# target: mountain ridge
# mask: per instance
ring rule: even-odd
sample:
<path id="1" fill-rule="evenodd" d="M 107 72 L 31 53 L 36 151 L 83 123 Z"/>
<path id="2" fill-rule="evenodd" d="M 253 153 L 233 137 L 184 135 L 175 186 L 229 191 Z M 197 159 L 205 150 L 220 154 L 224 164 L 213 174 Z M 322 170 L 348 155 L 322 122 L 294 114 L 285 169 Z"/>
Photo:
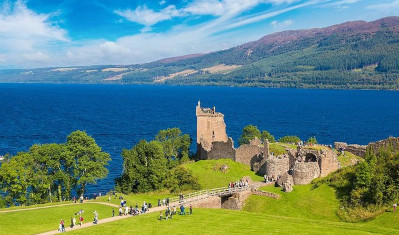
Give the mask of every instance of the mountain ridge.
<path id="1" fill-rule="evenodd" d="M 351 21 L 322 28 L 316 28 L 284 31 L 269 34 L 257 40 L 223 50 L 206 53 L 191 54 L 163 59 L 143 64 L 105 66 L 75 66 L 76 69 L 59 69 L 45 68 L 26 70 L 0 70 L 0 82 L 71 83 L 102 83 L 135 84 L 201 85 L 279 87 L 306 88 L 366 89 L 386 89 L 399 90 L 399 16 L 391 16 L 369 22 L 363 21 Z"/>

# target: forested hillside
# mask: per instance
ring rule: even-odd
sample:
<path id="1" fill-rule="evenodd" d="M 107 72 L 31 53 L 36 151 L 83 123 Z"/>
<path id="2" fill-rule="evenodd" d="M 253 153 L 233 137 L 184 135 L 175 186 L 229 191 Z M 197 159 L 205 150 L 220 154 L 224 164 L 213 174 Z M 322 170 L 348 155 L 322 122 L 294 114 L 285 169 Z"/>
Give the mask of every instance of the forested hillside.
<path id="1" fill-rule="evenodd" d="M 33 82 L 56 83 L 106 83 L 129 84 L 162 84 L 185 85 L 214 85 L 309 88 L 370 89 L 399 89 L 399 17 L 388 17 L 372 22 L 354 21 L 319 29 L 298 30 L 281 32 L 268 35 L 259 40 L 245 44 L 226 50 L 205 54 L 197 54 L 161 60 L 147 64 L 123 66 L 102 66 L 80 67 L 65 69 L 60 68 L 24 70 L 6 70 L 0 71 L 0 82 Z"/>

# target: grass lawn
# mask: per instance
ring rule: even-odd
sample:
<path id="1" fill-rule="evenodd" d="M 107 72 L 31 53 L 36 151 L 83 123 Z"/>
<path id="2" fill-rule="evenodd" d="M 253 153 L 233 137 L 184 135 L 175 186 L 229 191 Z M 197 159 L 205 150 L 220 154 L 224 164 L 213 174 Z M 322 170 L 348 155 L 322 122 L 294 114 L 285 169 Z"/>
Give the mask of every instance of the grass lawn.
<path id="1" fill-rule="evenodd" d="M 255 172 L 251 171 L 249 167 L 243 164 L 234 161 L 229 159 L 221 159 L 219 160 L 208 160 L 198 161 L 194 163 L 190 163 L 183 165 L 186 169 L 191 170 L 194 176 L 198 178 L 199 182 L 203 189 L 209 189 L 227 186 L 229 182 L 234 182 L 240 179 L 244 176 L 250 176 L 253 181 L 262 181 L 263 177 L 255 174 Z M 224 172 L 219 168 L 223 165 L 227 165 L 228 169 Z"/>
<path id="2" fill-rule="evenodd" d="M 345 167 L 348 166 L 353 165 L 353 162 L 360 161 L 360 162 L 365 160 L 364 159 L 354 154 L 346 151 L 344 155 L 340 154 L 339 153 L 338 157 L 337 157 L 341 167 Z"/>
<path id="3" fill-rule="evenodd" d="M 100 224 L 96 226 L 85 229 L 73 231 L 71 234 L 168 234 L 296 234 L 324 234 L 397 234 L 399 230 L 364 224 L 352 224 L 339 222 L 318 220 L 290 217 L 275 216 L 256 213 L 251 213 L 243 211 L 236 211 L 217 209 L 195 209 L 193 215 L 182 216 L 178 215 L 171 220 L 158 221 L 158 213 L 153 213 L 105 224 Z"/>
<path id="4" fill-rule="evenodd" d="M 0 211 L 20 210 L 21 209 L 34 208 L 43 207 L 59 205 L 68 204 L 72 204 L 72 202 L 70 201 L 67 201 L 63 202 L 55 202 L 51 203 L 39 204 L 27 206 L 14 206 L 7 208 L 0 208 Z"/>
<path id="5" fill-rule="evenodd" d="M 153 207 L 157 206 L 158 200 L 159 199 L 161 199 L 169 197 L 169 198 L 173 197 L 177 195 L 172 195 L 166 191 L 164 192 L 159 192 L 141 193 L 125 195 L 126 194 L 117 193 L 116 196 L 111 196 L 111 201 L 108 201 L 108 195 L 99 197 L 98 196 L 96 200 L 91 200 L 94 201 L 105 202 L 117 205 L 120 205 L 120 201 L 121 201 L 118 197 L 122 195 L 128 206 L 132 206 L 134 207 L 136 203 L 137 203 L 140 208 L 144 201 L 148 202 L 146 203 L 151 203 Z"/>
<path id="6" fill-rule="evenodd" d="M 60 207 L 48 208 L 43 208 L 35 210 L 23 211 L 15 211 L 7 213 L 0 213 L 0 234 L 33 234 L 57 229 L 61 219 L 63 219 L 68 227 L 70 224 L 70 219 L 74 214 L 80 210 L 84 210 L 83 216 L 85 224 L 93 221 L 94 217 L 92 212 L 96 210 L 99 214 L 99 219 L 103 219 L 112 216 L 112 207 L 98 204 L 82 204 L 68 205 Z M 43 204 L 47 206 L 52 204 Z M 115 208 L 115 212 L 117 213 L 117 208 Z M 79 219 L 77 215 L 75 219 Z"/>
<path id="7" fill-rule="evenodd" d="M 281 192 L 281 188 L 272 186 L 267 186 L 260 188 L 263 190 L 279 194 L 282 196 L 278 200 L 262 196 L 251 195 L 246 202 L 244 210 L 250 212 L 262 213 L 262 214 L 304 218 L 319 220 L 340 221 L 336 214 L 336 211 L 339 207 L 339 203 L 335 196 L 335 190 L 329 186 L 323 185 L 311 191 L 311 185 L 295 185 L 294 190 L 290 193 Z"/>

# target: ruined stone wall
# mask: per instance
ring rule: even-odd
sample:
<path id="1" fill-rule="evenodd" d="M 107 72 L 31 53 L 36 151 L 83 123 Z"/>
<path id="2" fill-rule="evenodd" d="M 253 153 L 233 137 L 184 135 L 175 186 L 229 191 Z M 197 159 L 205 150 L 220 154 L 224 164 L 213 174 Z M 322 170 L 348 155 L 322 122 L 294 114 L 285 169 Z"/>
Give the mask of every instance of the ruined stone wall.
<path id="1" fill-rule="evenodd" d="M 365 155 L 367 146 L 363 145 L 351 144 L 353 145 L 348 145 L 345 150 L 346 151 L 354 154 L 360 157 L 364 157 Z"/>
<path id="2" fill-rule="evenodd" d="M 241 145 L 236 151 L 236 155 L 235 160 L 238 162 L 242 163 L 251 167 L 252 170 L 254 165 L 257 162 L 259 162 L 262 156 L 262 151 L 261 147 L 257 145 L 245 144 L 243 145 Z"/>
<path id="3" fill-rule="evenodd" d="M 320 175 L 320 170 L 318 162 L 296 162 L 294 165 L 293 170 L 293 174 L 292 174 L 295 186 L 296 185 L 301 185 L 308 184 L 314 179 L 319 177 Z"/>
<path id="4" fill-rule="evenodd" d="M 246 190 L 248 191 L 245 191 L 233 194 L 231 197 L 227 197 L 227 199 L 223 199 L 222 197 L 222 203 L 221 208 L 226 209 L 237 210 L 241 210 L 242 208 L 245 204 L 245 202 L 250 195 L 252 195 L 252 193 L 250 190 Z"/>
<path id="5" fill-rule="evenodd" d="M 323 149 L 321 155 L 322 153 L 320 160 L 319 158 L 320 173 L 320 177 L 322 177 L 326 176 L 330 173 L 335 171 L 339 169 L 339 164 L 336 153 L 334 151 L 326 149 Z"/>
<path id="6" fill-rule="evenodd" d="M 213 142 L 209 151 L 203 148 L 201 144 L 197 145 L 197 155 L 200 160 L 221 159 L 230 159 L 235 160 L 236 151 L 233 146 L 234 146 L 234 142 L 230 137 L 227 142 Z"/>
<path id="7" fill-rule="evenodd" d="M 269 177 L 273 177 L 281 176 L 290 169 L 289 162 L 289 157 L 285 156 L 284 157 L 282 156 L 274 157 L 276 156 L 270 156 L 266 159 L 265 166 L 265 174 Z"/>
<path id="8" fill-rule="evenodd" d="M 391 148 L 395 151 L 399 151 L 399 137 L 390 137 L 390 138 L 383 140 L 375 142 L 369 144 L 368 147 L 372 149 L 372 151 L 376 154 L 378 153 L 379 149 Z"/>
<path id="9" fill-rule="evenodd" d="M 343 150 L 354 154 L 361 157 L 364 157 L 366 152 L 366 147 L 368 147 L 364 145 L 360 145 L 354 144 L 348 145 L 347 143 L 343 142 L 335 142 L 334 145 L 335 149 L 339 150 Z"/>

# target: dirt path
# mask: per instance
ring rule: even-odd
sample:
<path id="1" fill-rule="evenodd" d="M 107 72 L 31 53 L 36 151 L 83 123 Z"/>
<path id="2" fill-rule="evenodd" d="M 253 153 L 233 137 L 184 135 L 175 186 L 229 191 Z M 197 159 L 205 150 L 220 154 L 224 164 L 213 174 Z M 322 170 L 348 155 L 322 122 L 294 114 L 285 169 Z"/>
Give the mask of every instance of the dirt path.
<path id="1" fill-rule="evenodd" d="M 71 203 L 69 204 L 65 204 L 53 205 L 40 207 L 28 208 L 19 209 L 11 210 L 0 211 L 0 213 L 8 213 L 24 211 L 35 210 L 48 208 L 59 207 L 75 205 L 79 205 L 81 203 Z M 100 204 L 109 206 L 118 208 L 119 206 L 114 204 L 103 202 L 94 202 L 87 201 L 89 202 L 85 202 L 82 204 Z"/>
<path id="2" fill-rule="evenodd" d="M 115 221 L 129 218 L 136 217 L 134 216 L 129 215 L 125 216 L 117 216 L 99 220 L 97 224 L 101 224 Z M 87 222 L 89 223 L 86 223 L 81 226 L 78 225 L 73 228 L 67 227 L 66 226 L 66 231 L 74 231 L 80 229 L 86 228 L 88 227 L 95 226 L 95 224 L 91 222 Z M 146 213 L 149 213 L 158 212 L 166 209 L 165 205 L 161 207 L 159 207 L 151 208 L 149 212 Z M 41 235 L 48 235 L 61 233 L 57 230 L 53 230 L 46 232 L 38 234 Z"/>

